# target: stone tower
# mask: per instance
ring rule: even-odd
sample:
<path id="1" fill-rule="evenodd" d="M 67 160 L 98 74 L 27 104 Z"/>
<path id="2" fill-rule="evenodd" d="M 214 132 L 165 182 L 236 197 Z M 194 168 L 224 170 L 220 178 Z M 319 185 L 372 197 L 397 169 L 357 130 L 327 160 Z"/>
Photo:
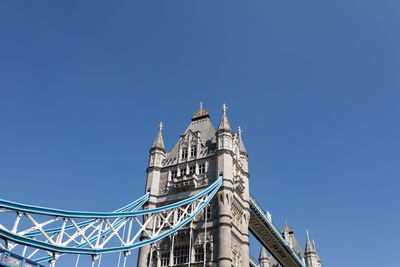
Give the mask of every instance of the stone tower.
<path id="1" fill-rule="evenodd" d="M 223 177 L 223 183 L 218 193 L 201 215 L 184 227 L 177 233 L 163 239 L 155 244 L 151 250 L 149 245 L 139 249 L 138 267 L 176 266 L 181 265 L 194 266 L 249 267 L 249 238 L 248 234 L 249 212 L 249 187 L 248 156 L 242 138 L 240 127 L 235 135 L 231 129 L 226 112 L 227 108 L 223 104 L 222 115 L 217 131 L 212 124 L 208 112 L 200 105 L 200 110 L 195 113 L 189 125 L 170 152 L 166 152 L 162 135 L 162 123 L 160 125 L 158 134 L 150 151 L 149 165 L 147 169 L 146 191 L 150 192 L 150 198 L 146 205 L 145 209 L 158 207 L 184 199 L 201 191 L 216 180 L 221 173 Z M 141 240 L 149 238 L 143 234 Z"/>
<path id="2" fill-rule="evenodd" d="M 306 234 L 307 236 L 305 251 L 305 261 L 308 266 L 309 267 L 321 267 L 322 265 L 321 261 L 315 247 L 315 243 L 314 240 L 312 245 L 311 243 L 308 232 L 308 230 Z"/>
<path id="3" fill-rule="evenodd" d="M 270 261 L 265 248 L 262 245 L 261 247 L 259 259 L 259 263 L 261 267 L 270 267 Z"/>
<path id="4" fill-rule="evenodd" d="M 299 255 L 304 258 L 305 258 L 305 262 L 307 263 L 308 267 L 321 267 L 321 265 L 311 265 L 307 262 L 307 253 L 303 252 L 303 251 L 294 234 L 292 227 L 288 226 L 287 222 L 286 220 L 284 229 L 282 231 L 282 236 L 287 242 L 290 248 L 291 248 Z M 262 246 L 260 251 L 259 264 L 263 267 L 282 267 L 282 266 L 272 254 L 268 256 L 264 247 Z M 310 250 L 309 245 L 311 248 L 311 242 L 307 242 L 306 247 L 306 252 L 308 248 Z M 319 261 L 319 264 L 321 264 L 321 261 L 319 259 L 318 255 L 316 254 Z M 308 236 L 308 232 L 307 231 L 307 236 Z M 306 238 L 309 239 L 308 237 Z"/>

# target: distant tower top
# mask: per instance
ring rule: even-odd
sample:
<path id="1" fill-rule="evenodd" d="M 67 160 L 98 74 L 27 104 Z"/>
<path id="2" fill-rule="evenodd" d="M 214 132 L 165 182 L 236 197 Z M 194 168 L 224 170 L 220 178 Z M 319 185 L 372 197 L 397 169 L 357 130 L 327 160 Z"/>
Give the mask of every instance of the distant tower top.
<path id="1" fill-rule="evenodd" d="M 287 223 L 287 219 L 285 222 L 285 226 L 283 230 L 282 229 L 282 234 L 284 234 L 285 230 L 286 230 L 288 234 L 293 234 L 293 230 L 291 226 L 290 228 Z"/>
<path id="2" fill-rule="evenodd" d="M 192 120 L 193 121 L 208 117 L 209 117 L 208 113 L 208 109 L 204 110 L 203 107 L 202 102 L 200 102 L 200 108 L 198 112 L 197 113 L 195 112 L 193 117 Z"/>

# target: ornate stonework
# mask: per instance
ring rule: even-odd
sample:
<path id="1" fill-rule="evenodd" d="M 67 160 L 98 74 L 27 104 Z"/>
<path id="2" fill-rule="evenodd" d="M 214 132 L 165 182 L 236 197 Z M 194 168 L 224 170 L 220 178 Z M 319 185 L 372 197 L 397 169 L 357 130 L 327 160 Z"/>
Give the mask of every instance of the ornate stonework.
<path id="1" fill-rule="evenodd" d="M 150 191 L 153 197 L 149 208 L 168 204 L 192 195 L 200 191 L 217 179 L 219 174 L 223 174 L 223 185 L 209 206 L 190 223 L 184 227 L 176 234 L 164 239 L 151 248 L 147 246 L 140 248 L 138 263 L 138 267 L 148 267 L 150 258 L 153 267 L 172 266 L 178 266 L 184 264 L 203 266 L 205 258 L 207 266 L 236 267 L 248 267 L 248 239 L 246 213 L 249 197 L 247 165 L 247 157 L 241 137 L 241 132 L 232 134 L 226 114 L 226 105 L 223 109 L 223 114 L 217 131 L 210 121 L 208 111 L 201 105 L 199 111 L 195 113 L 193 119 L 172 150 L 167 152 L 164 146 L 160 129 L 156 142 L 157 146 L 151 148 L 147 179 L 146 190 Z M 151 258 L 149 252 L 153 251 Z"/>

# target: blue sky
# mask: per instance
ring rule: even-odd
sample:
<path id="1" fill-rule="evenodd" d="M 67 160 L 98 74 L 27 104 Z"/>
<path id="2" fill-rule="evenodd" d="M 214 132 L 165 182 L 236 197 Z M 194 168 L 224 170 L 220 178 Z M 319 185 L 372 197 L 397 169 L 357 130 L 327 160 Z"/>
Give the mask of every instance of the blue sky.
<path id="1" fill-rule="evenodd" d="M 165 124 L 164 139 L 168 151 L 187 127 L 201 100 L 208 109 L 213 123 L 217 127 L 221 114 L 220 107 L 225 102 L 228 107 L 228 117 L 233 128 L 242 127 L 244 141 L 250 157 L 250 185 L 252 193 L 272 214 L 274 221 L 281 227 L 286 219 L 303 246 L 305 242 L 305 229 L 310 229 L 324 266 L 397 266 L 398 244 L 400 152 L 399 100 L 400 96 L 400 2 L 395 0 L 279 1 L 272 0 L 231 1 L 0 1 L 0 171 L 1 183 L 0 198 L 26 203 L 76 210 L 113 210 L 141 195 L 144 190 L 148 152 L 157 132 L 157 125 L 161 121 Z M 136 266 L 136 251 L 128 260 L 129 266 Z M 252 242 L 252 255 L 258 257 L 258 245 Z M 107 266 L 113 266 L 114 259 L 110 258 Z M 61 262 L 56 266 L 72 266 Z"/>

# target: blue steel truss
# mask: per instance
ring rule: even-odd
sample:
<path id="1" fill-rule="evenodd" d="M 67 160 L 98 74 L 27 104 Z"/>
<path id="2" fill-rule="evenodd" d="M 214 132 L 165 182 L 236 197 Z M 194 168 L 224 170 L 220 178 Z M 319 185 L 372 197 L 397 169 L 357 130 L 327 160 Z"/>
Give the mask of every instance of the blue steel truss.
<path id="1" fill-rule="evenodd" d="M 222 184 L 222 175 L 215 182 L 196 195 L 175 203 L 152 209 L 140 209 L 149 199 L 149 193 L 121 208 L 112 212 L 88 212 L 70 211 L 22 204 L 4 200 L 0 200 L 0 213 L 16 214 L 12 227 L 7 227 L 0 222 L 0 239 L 5 240 L 5 246 L 0 245 L 0 255 L 17 255 L 11 251 L 19 246 L 24 247 L 22 259 L 28 262 L 36 254 L 36 260 L 31 262 L 36 263 L 47 261 L 54 261 L 64 254 L 73 254 L 100 255 L 105 253 L 122 252 L 126 255 L 129 251 L 158 241 L 167 236 L 176 232 L 186 224 L 192 220 L 207 206 Z M 250 205 L 251 217 L 249 229 L 282 264 L 282 257 L 287 259 L 286 255 L 292 260 L 284 266 L 291 266 L 306 267 L 304 260 L 289 244 L 282 235 L 277 227 L 272 222 L 270 214 L 264 211 L 254 198 L 250 195 Z M 268 231 L 273 238 L 275 243 L 281 247 L 281 255 L 272 250 L 261 237 L 260 231 Z M 258 263 L 254 258 L 250 258 L 250 266 L 259 267 Z M 30 223 L 29 227 L 20 225 L 20 222 L 23 218 Z M 35 249 L 25 259 L 26 247 Z M 43 251 L 48 254 L 37 258 L 37 251 Z M 265 227 L 261 230 L 257 230 L 253 223 L 258 223 L 258 227 Z M 142 240 L 138 240 L 141 235 L 148 237 Z M 46 219 L 39 221 L 35 216 Z"/>
<path id="2" fill-rule="evenodd" d="M 35 206 L 16 203 L 0 199 L 0 212 L 16 215 L 12 228 L 0 224 L 0 238 L 5 240 L 6 249 L 11 250 L 18 246 L 24 246 L 47 252 L 47 256 L 39 258 L 37 262 L 51 259 L 55 260 L 64 253 L 77 254 L 97 255 L 116 252 L 127 252 L 133 249 L 156 242 L 169 235 L 176 232 L 186 224 L 195 218 L 209 203 L 222 184 L 222 175 L 215 182 L 198 194 L 178 202 L 168 205 L 151 209 L 145 209 L 139 210 L 149 198 L 148 193 L 137 200 L 113 212 L 85 212 L 69 211 Z M 22 218 L 31 223 L 28 227 L 22 227 L 20 223 Z M 138 240 L 142 234 L 149 238 L 143 240 Z M 31 258 L 36 252 L 30 254 Z"/>

